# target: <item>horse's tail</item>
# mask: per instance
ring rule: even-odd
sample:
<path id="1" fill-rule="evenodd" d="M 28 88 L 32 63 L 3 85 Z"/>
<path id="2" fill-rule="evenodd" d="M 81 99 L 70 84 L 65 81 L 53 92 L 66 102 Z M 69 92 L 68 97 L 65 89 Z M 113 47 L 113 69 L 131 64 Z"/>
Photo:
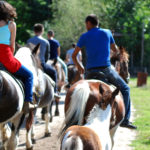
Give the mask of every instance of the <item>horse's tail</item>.
<path id="1" fill-rule="evenodd" d="M 71 101 L 70 102 L 69 107 L 66 113 L 64 126 L 62 130 L 61 135 L 63 135 L 66 129 L 71 126 L 74 125 L 82 125 L 83 121 L 84 114 L 85 112 L 85 108 L 90 94 L 90 90 L 89 85 L 86 81 L 79 83 L 75 88 L 71 97 Z"/>
<path id="2" fill-rule="evenodd" d="M 29 115 L 26 121 L 26 127 L 27 133 L 29 131 L 33 123 L 34 119 L 34 110 L 30 110 Z"/>

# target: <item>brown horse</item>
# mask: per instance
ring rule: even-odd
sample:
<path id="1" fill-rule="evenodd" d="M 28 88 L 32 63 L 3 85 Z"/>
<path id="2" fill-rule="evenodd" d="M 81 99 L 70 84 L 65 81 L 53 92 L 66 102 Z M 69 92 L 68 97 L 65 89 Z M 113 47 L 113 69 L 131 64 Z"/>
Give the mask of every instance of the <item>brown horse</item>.
<path id="1" fill-rule="evenodd" d="M 68 138 L 74 139 L 74 135 L 78 135 L 80 139 L 82 137 L 79 135 L 78 128 L 82 129 L 82 127 L 71 127 L 71 126 L 76 125 L 81 125 L 81 126 L 89 123 L 88 119 L 93 109 L 96 104 L 102 109 L 100 110 L 107 110 L 107 106 L 110 104 L 111 108 L 110 115 L 107 119 L 107 115 L 104 115 L 102 118 L 103 121 L 108 119 L 107 124 L 108 129 L 104 129 L 105 125 L 101 127 L 100 124 L 96 129 L 96 123 L 95 126 L 93 125 L 92 131 L 93 129 L 95 133 L 91 133 L 93 137 L 97 133 L 100 138 L 100 141 L 102 145 L 103 149 L 108 143 L 109 147 L 108 150 L 110 150 L 111 144 L 113 145 L 114 144 L 114 140 L 113 138 L 115 133 L 123 118 L 124 118 L 125 112 L 124 104 L 123 99 L 120 93 L 118 95 L 118 89 L 114 91 L 114 87 L 111 86 L 101 81 L 95 80 L 80 80 L 71 87 L 68 91 L 65 101 L 65 125 L 63 129 L 62 133 L 66 133 L 63 139 L 64 139 L 62 143 L 62 148 L 65 143 Z M 98 114 L 93 116 L 93 119 L 95 118 L 94 117 L 101 116 L 101 115 L 100 111 Z M 104 134 L 105 131 L 109 132 L 110 130 L 110 133 Z M 109 140 L 109 136 L 111 136 L 111 141 Z M 99 134 L 98 128 L 101 132 Z M 85 130 L 90 133 L 91 131 Z M 89 150 L 93 150 L 92 147 L 91 149 L 87 149 Z M 68 131 L 72 131 L 70 132 L 68 134 Z M 84 142 L 81 144 L 84 145 Z M 62 150 L 64 150 L 63 147 Z M 107 139 L 106 141 L 104 140 Z"/>
<path id="2" fill-rule="evenodd" d="M 54 68 L 56 69 L 57 73 L 57 84 L 58 92 L 60 93 L 63 88 L 65 84 L 65 74 L 63 69 L 60 63 L 56 62 L 58 63 L 55 63 Z M 60 112 L 59 114 L 59 104 L 60 98 L 55 98 L 56 107 L 55 112 L 55 116 L 59 116 Z M 51 104 L 50 109 L 51 119 L 50 119 L 52 122 L 52 106 Z M 51 65 L 53 65 L 52 61 L 49 60 L 47 63 Z M 43 115 L 45 111 L 44 109 L 43 113 Z"/>
<path id="3" fill-rule="evenodd" d="M 124 47 L 120 46 L 119 49 L 119 53 L 117 55 L 112 52 L 111 55 L 111 62 L 113 66 L 114 66 L 116 70 L 119 74 L 124 80 L 127 84 L 128 83 L 130 78 L 130 75 L 128 71 L 129 55 L 125 49 Z"/>

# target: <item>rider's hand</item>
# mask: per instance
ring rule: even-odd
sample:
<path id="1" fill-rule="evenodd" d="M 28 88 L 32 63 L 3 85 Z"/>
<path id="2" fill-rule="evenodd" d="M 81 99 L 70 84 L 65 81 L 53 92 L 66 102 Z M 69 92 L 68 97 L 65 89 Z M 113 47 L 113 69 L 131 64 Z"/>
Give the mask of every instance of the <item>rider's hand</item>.
<path id="1" fill-rule="evenodd" d="M 83 67 L 79 66 L 78 67 L 78 72 L 79 70 L 80 74 L 84 74 L 85 70 Z"/>

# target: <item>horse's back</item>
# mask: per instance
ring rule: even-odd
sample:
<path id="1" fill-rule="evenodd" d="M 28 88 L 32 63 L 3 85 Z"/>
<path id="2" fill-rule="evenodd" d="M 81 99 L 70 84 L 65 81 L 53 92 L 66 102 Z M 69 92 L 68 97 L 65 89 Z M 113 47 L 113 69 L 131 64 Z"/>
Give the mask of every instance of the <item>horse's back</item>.
<path id="1" fill-rule="evenodd" d="M 39 106 L 40 107 L 45 107 L 53 100 L 54 96 L 54 87 L 53 87 L 55 83 L 54 83 L 50 77 L 44 73 L 43 73 L 42 77 L 43 76 L 42 82 L 43 81 L 41 85 L 42 89 L 42 94 L 43 92 Z"/>
<path id="2" fill-rule="evenodd" d="M 116 89 L 112 86 L 107 84 L 102 81 L 98 80 L 81 80 L 77 82 L 72 86 L 71 87 L 68 91 L 65 99 L 65 113 L 66 113 L 69 107 L 70 103 L 70 102 L 72 99 L 72 95 L 77 85 L 84 83 L 82 82 L 87 82 L 89 86 L 90 90 L 89 98 L 88 99 L 86 108 L 85 113 L 85 117 L 89 115 L 89 113 L 93 106 L 95 101 L 99 101 L 98 100 L 100 96 L 99 89 L 100 85 L 102 85 L 107 89 L 113 91 Z M 111 123 L 111 128 L 118 124 L 119 123 L 120 123 L 123 118 L 125 114 L 125 111 L 123 98 L 120 92 L 119 95 L 116 96 L 115 101 L 115 102 L 112 108 L 112 112 L 114 112 L 113 116 L 112 116 L 111 120 L 113 123 L 112 125 Z"/>
<path id="3" fill-rule="evenodd" d="M 62 141 L 62 146 L 61 150 L 65 150 L 65 147 L 68 150 L 79 150 L 77 149 L 85 150 L 102 150 L 102 146 L 98 136 L 93 130 L 87 127 L 81 126 L 72 126 L 68 128 L 65 133 Z"/>

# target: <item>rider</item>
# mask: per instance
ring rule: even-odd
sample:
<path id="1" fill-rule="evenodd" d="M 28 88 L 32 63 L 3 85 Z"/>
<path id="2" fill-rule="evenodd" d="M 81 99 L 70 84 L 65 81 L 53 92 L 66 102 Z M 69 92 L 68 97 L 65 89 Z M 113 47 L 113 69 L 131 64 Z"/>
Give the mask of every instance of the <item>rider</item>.
<path id="1" fill-rule="evenodd" d="M 75 49 L 76 45 L 74 42 L 72 45 L 72 48 L 67 51 L 66 58 L 66 62 L 68 66 L 70 65 L 74 65 L 74 63 L 72 59 L 72 55 Z M 77 57 L 79 62 L 82 63 L 82 56 L 81 52 L 79 52 Z"/>
<path id="2" fill-rule="evenodd" d="M 4 1 L 0 1 L 0 62 L 9 72 L 14 74 L 15 75 L 19 76 L 25 80 L 25 100 L 23 110 L 26 114 L 29 110 L 29 108 L 33 108 L 34 106 L 32 102 L 33 102 L 33 75 L 31 71 L 29 70 L 24 66 L 13 56 L 14 54 L 15 48 L 16 30 L 16 22 L 15 24 L 14 19 L 17 16 L 15 8 L 8 3 Z"/>
<path id="3" fill-rule="evenodd" d="M 34 30 L 35 36 L 29 39 L 28 40 L 27 42 L 28 44 L 33 43 L 31 44 L 38 45 L 36 44 L 40 43 L 40 52 L 39 56 L 41 61 L 41 64 L 45 73 L 49 75 L 55 82 L 56 83 L 55 86 L 55 97 L 59 97 L 59 95 L 57 93 L 57 73 L 55 69 L 51 66 L 48 64 L 46 64 L 46 63 L 49 58 L 50 50 L 50 46 L 48 41 L 42 37 L 42 36 L 44 32 L 44 26 L 41 24 L 35 24 L 34 26 Z"/>
<path id="4" fill-rule="evenodd" d="M 54 65 L 55 65 L 57 61 L 61 64 L 65 73 L 65 82 L 68 83 L 68 71 L 67 67 L 65 63 L 60 57 L 60 47 L 59 40 L 58 42 L 55 38 L 54 40 L 54 31 L 50 30 L 49 32 L 48 30 L 47 37 L 48 35 L 48 40 L 50 44 L 51 51 L 50 52 L 50 59 L 53 60 L 54 60 Z"/>
<path id="5" fill-rule="evenodd" d="M 110 83 L 114 85 L 119 88 L 122 94 L 124 99 L 125 107 L 126 112 L 125 117 L 121 125 L 123 127 L 131 128 L 132 129 L 136 129 L 136 126 L 135 126 L 129 121 L 131 112 L 130 99 L 130 89 L 126 83 L 125 82 L 111 66 L 110 59 L 110 47 L 116 54 L 118 53 L 118 49 L 116 45 L 110 30 L 105 29 L 101 28 L 98 27 L 99 23 L 99 21 L 96 15 L 92 14 L 88 16 L 87 16 L 85 20 L 86 28 L 88 31 L 81 36 L 78 42 L 74 52 L 73 55 L 73 60 L 81 74 L 85 73 L 86 78 L 89 73 L 96 72 L 103 72 Z M 85 50 L 86 48 L 86 54 L 87 58 L 86 63 L 86 70 L 84 70 L 84 67 L 78 62 L 77 57 L 78 54 L 84 46 Z"/>

